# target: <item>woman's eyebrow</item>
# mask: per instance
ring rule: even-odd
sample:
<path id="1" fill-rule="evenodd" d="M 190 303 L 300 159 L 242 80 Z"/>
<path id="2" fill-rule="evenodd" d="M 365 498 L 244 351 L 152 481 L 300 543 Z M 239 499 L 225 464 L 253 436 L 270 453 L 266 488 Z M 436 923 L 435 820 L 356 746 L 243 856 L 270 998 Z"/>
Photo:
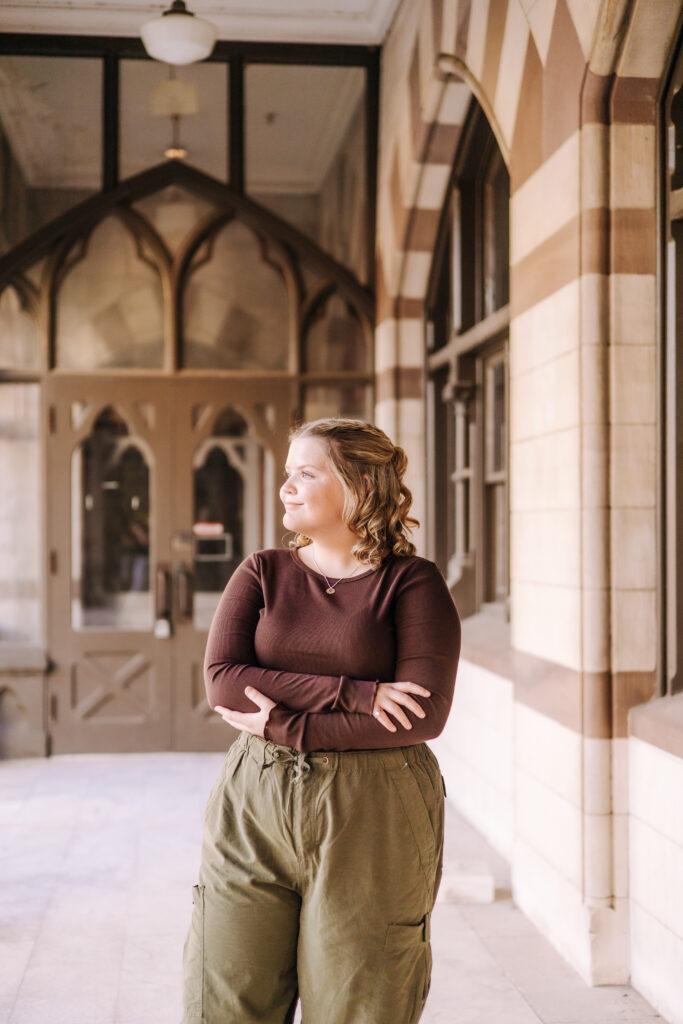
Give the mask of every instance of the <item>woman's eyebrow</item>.
<path id="1" fill-rule="evenodd" d="M 318 469 L 319 467 L 313 464 L 303 464 L 293 467 L 298 470 L 309 468 L 312 469 Z M 285 472 L 290 472 L 292 467 L 285 465 Z"/>

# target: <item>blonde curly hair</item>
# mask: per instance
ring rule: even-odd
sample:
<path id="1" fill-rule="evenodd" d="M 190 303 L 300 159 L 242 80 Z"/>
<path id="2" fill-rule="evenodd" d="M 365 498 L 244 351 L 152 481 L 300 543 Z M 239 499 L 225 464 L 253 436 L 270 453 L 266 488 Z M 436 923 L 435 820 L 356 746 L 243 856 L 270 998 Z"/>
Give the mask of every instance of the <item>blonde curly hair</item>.
<path id="1" fill-rule="evenodd" d="M 407 456 L 402 448 L 394 445 L 386 434 L 375 426 L 360 420 L 340 418 L 327 418 L 301 424 L 290 432 L 290 442 L 305 437 L 317 438 L 324 442 L 333 470 L 343 486 L 346 498 L 343 511 L 344 522 L 359 537 L 351 552 L 358 561 L 375 569 L 390 555 L 411 556 L 417 551 L 407 534 L 420 524 L 409 513 L 413 498 L 403 479 L 407 466 Z M 311 538 L 298 533 L 289 545 L 296 548 L 311 544 Z"/>

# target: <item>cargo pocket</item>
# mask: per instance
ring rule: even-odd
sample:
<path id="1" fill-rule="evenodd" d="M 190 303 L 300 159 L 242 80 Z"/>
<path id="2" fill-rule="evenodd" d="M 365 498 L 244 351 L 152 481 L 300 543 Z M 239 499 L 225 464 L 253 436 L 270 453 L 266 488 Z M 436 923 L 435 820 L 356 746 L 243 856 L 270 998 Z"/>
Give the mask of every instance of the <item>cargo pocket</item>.
<path id="1" fill-rule="evenodd" d="M 190 929 L 184 946 L 183 965 L 184 1013 L 182 1024 L 200 1024 L 203 1020 L 204 958 L 204 886 L 196 885 L 193 889 L 193 911 Z"/>
<path id="2" fill-rule="evenodd" d="M 387 928 L 384 951 L 386 971 L 395 995 L 392 1010 L 394 1024 L 416 1024 L 422 1013 L 429 992 L 432 962 L 430 942 L 430 915 L 428 912 L 418 924 L 390 924 Z"/>
<path id="3" fill-rule="evenodd" d="M 440 852 L 441 841 L 435 830 L 435 822 L 428 809 L 427 800 L 433 805 L 432 786 L 422 769 L 420 782 L 429 789 L 423 795 L 416 773 L 411 765 L 406 764 L 403 769 L 392 772 L 390 777 L 398 792 L 404 815 L 410 827 L 417 851 L 424 879 L 430 896 L 434 891 L 435 873 Z"/>

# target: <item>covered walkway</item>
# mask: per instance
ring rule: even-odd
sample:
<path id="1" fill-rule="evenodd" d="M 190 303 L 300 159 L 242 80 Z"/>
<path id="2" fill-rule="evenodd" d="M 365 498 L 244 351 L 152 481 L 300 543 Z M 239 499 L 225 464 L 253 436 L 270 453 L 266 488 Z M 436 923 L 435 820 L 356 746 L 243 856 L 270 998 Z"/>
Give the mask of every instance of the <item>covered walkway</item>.
<path id="1" fill-rule="evenodd" d="M 162 753 L 125 755 L 85 755 L 1 762 L 0 766 L 0 1020 L 9 1024 L 176 1024 L 180 1017 L 180 956 L 191 907 L 190 890 L 196 875 L 203 804 L 223 755 Z M 641 1024 L 664 1020 L 630 987 L 588 988 L 511 903 L 507 866 L 449 806 L 443 896 L 482 897 L 487 885 L 495 884 L 496 900 L 487 903 L 439 902 L 433 919 L 435 969 L 424 1024 L 601 1024 L 619 1021 Z"/>

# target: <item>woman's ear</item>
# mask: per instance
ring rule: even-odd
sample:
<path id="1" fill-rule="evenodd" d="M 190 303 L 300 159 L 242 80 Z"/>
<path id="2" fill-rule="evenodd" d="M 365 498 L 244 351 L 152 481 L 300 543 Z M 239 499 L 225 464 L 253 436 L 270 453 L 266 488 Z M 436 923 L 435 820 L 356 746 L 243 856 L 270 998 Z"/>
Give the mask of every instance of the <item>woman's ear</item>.
<path id="1" fill-rule="evenodd" d="M 364 487 L 366 496 L 370 491 L 370 481 L 367 475 L 368 474 L 363 474 Z"/>

